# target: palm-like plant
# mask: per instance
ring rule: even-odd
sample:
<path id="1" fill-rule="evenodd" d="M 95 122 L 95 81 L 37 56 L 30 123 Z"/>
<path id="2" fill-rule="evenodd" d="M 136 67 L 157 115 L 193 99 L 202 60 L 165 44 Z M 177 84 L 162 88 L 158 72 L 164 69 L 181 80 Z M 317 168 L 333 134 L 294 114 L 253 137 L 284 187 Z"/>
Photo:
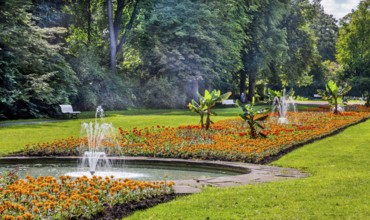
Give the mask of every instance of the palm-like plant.
<path id="1" fill-rule="evenodd" d="M 252 138 L 256 138 L 259 136 L 266 138 L 266 135 L 258 131 L 258 129 L 264 129 L 264 128 L 261 123 L 267 119 L 269 115 L 266 115 L 258 116 L 258 114 L 264 114 L 268 112 L 269 110 L 265 108 L 266 109 L 262 109 L 258 110 L 254 108 L 255 99 L 253 96 L 251 104 L 244 105 L 238 100 L 236 101 L 237 107 L 238 105 L 240 109 L 241 108 L 244 113 L 243 114 L 239 114 L 242 119 L 247 122 L 251 130 L 251 136 Z"/>
<path id="2" fill-rule="evenodd" d="M 220 90 L 213 90 L 211 93 L 207 90 L 205 90 L 204 96 L 203 96 L 198 93 L 197 93 L 199 101 L 199 103 L 198 103 L 194 100 L 191 101 L 188 105 L 189 109 L 193 112 L 197 112 L 200 116 L 200 120 L 201 128 L 204 129 L 208 130 L 210 126 L 211 123 L 213 123 L 210 118 L 211 115 L 217 115 L 213 110 L 212 112 L 212 107 L 214 107 L 216 103 L 220 103 L 224 100 L 228 99 L 231 95 L 231 91 L 226 93 L 221 95 L 221 94 Z M 204 117 L 206 114 L 206 121 L 204 125 Z"/>
<path id="3" fill-rule="evenodd" d="M 317 90 L 319 95 L 321 95 L 323 100 L 327 100 L 330 105 L 333 106 L 334 106 L 334 114 L 338 114 L 339 112 L 338 107 L 339 105 L 343 105 L 347 104 L 343 101 L 343 96 L 347 94 L 351 89 L 352 87 L 348 85 L 349 86 L 342 87 L 338 87 L 336 83 L 334 81 L 330 80 L 327 84 L 326 86 L 326 90 Z"/>

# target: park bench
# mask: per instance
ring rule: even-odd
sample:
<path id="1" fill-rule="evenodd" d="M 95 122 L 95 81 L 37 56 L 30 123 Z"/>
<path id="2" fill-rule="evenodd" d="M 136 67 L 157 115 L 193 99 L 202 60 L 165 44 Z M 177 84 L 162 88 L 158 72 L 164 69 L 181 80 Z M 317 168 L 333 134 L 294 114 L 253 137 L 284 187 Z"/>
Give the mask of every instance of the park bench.
<path id="1" fill-rule="evenodd" d="M 224 105 L 234 105 L 235 104 L 233 99 L 226 99 L 228 100 L 223 100 L 222 103 Z"/>
<path id="2" fill-rule="evenodd" d="M 65 115 L 70 116 L 70 118 L 77 118 L 78 114 L 80 114 L 80 111 L 74 111 L 71 105 L 67 104 L 62 104 L 64 105 L 58 105 L 61 107 L 61 111 L 64 117 Z"/>

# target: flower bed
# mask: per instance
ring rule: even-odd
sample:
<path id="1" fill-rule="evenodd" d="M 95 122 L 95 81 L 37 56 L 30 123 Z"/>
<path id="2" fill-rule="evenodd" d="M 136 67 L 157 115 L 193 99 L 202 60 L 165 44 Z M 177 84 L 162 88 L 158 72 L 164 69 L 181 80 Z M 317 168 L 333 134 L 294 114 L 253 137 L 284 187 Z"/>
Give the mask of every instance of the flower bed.
<path id="1" fill-rule="evenodd" d="M 278 154 L 297 145 L 329 134 L 344 127 L 370 117 L 370 112 L 347 112 L 337 115 L 327 112 L 301 112 L 288 115 L 288 117 L 294 119 L 299 123 L 288 125 L 278 125 L 271 120 L 265 123 L 265 128 L 262 132 L 268 137 L 255 139 L 250 138 L 248 126 L 240 119 L 231 119 L 220 121 L 212 125 L 208 131 L 202 130 L 199 125 L 180 126 L 175 128 L 162 126 L 150 127 L 141 129 L 125 130 L 119 129 L 120 133 L 114 140 L 106 143 L 105 151 L 110 155 L 118 156 L 122 155 L 177 158 L 192 158 L 208 160 L 217 160 L 236 161 L 258 163 L 267 158 Z M 49 143 L 41 143 L 26 147 L 24 151 L 24 155 L 80 155 L 86 142 L 85 138 L 71 138 Z"/>
<path id="2" fill-rule="evenodd" d="M 103 211 L 104 206 L 112 207 L 117 204 L 124 204 L 129 202 L 136 201 L 173 193 L 173 182 L 153 182 L 137 181 L 126 179 L 114 179 L 110 177 L 103 178 L 94 176 L 90 179 L 85 176 L 73 179 L 67 176 L 61 176 L 57 179 L 52 177 L 40 177 L 36 179 L 29 176 L 24 180 L 15 180 L 2 185 L 0 188 L 0 216 L 4 219 L 54 219 L 91 218 L 96 214 Z M 8 177 L 3 176 L 3 179 Z"/>

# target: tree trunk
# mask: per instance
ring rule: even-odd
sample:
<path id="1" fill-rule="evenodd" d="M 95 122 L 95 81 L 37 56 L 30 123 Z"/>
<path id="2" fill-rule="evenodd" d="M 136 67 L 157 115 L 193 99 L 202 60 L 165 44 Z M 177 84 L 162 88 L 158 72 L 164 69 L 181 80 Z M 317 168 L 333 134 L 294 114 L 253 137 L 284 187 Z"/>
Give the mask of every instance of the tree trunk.
<path id="1" fill-rule="evenodd" d="M 240 96 L 243 92 L 245 95 L 246 87 L 246 79 L 247 73 L 243 68 L 240 72 L 240 82 L 239 87 L 240 93 L 239 92 Z"/>
<path id="2" fill-rule="evenodd" d="M 119 35 L 119 33 L 121 28 L 122 16 L 123 10 L 125 6 L 125 0 L 118 0 L 114 18 L 113 27 L 115 39 L 116 44 L 116 46 L 118 41 Z"/>
<path id="3" fill-rule="evenodd" d="M 249 71 L 249 76 L 248 93 L 248 101 L 252 101 L 253 96 L 254 98 L 255 92 L 256 78 L 256 74 L 257 70 L 253 69 L 254 70 Z"/>
<path id="4" fill-rule="evenodd" d="M 117 59 L 117 55 L 121 52 L 123 44 L 126 42 L 128 32 L 131 30 L 133 23 L 137 13 L 138 4 L 139 0 L 136 0 L 133 11 L 130 17 L 130 19 L 126 27 L 125 31 L 118 44 L 118 42 L 119 34 L 121 29 L 122 15 L 124 8 L 126 7 L 125 0 L 119 0 L 117 3 L 117 7 L 116 9 L 114 19 L 113 16 L 113 11 L 112 0 L 107 0 L 108 17 L 109 23 L 110 46 L 110 64 L 111 72 L 114 73 L 116 72 Z"/>
<path id="5" fill-rule="evenodd" d="M 126 42 L 128 32 L 131 30 L 135 17 L 136 18 L 138 7 L 139 0 L 136 0 L 133 11 L 131 15 L 130 20 L 126 27 L 125 31 L 117 47 L 117 53 L 119 53 L 122 49 L 123 44 Z"/>
<path id="6" fill-rule="evenodd" d="M 192 83 L 191 89 L 192 95 L 194 100 L 198 102 L 199 100 L 197 93 L 199 90 L 199 81 L 197 80 L 193 80 Z"/>
<path id="7" fill-rule="evenodd" d="M 244 98 L 245 100 L 246 85 L 246 81 L 248 60 L 246 50 L 244 47 L 241 53 L 242 57 L 242 60 L 243 68 L 240 72 L 240 76 L 239 91 L 240 96 L 242 96 L 242 94 L 244 94 Z M 241 99 L 242 103 L 244 101 L 246 101 Z"/>
<path id="8" fill-rule="evenodd" d="M 205 129 L 208 130 L 210 126 L 211 122 L 210 117 L 211 113 L 211 109 L 212 108 L 208 107 L 207 112 L 206 122 Z"/>
<path id="9" fill-rule="evenodd" d="M 114 73 L 116 72 L 116 58 L 117 46 L 117 42 L 115 36 L 114 26 L 113 21 L 112 4 L 112 0 L 107 0 L 108 18 L 109 26 L 110 44 L 110 64 L 111 72 Z"/>
<path id="10" fill-rule="evenodd" d="M 338 104 L 336 100 L 337 100 L 337 97 L 335 97 L 336 101 L 335 99 L 334 106 L 334 114 L 339 114 L 338 108 Z"/>
<path id="11" fill-rule="evenodd" d="M 204 115 L 202 112 L 200 115 L 201 120 L 200 118 L 201 129 L 204 129 Z"/>

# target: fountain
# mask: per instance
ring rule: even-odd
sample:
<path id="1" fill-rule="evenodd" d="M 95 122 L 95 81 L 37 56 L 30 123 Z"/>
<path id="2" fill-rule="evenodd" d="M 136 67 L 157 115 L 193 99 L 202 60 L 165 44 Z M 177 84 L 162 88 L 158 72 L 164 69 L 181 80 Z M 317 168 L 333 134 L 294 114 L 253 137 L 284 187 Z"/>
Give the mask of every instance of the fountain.
<path id="1" fill-rule="evenodd" d="M 97 167 L 102 167 L 106 169 L 111 168 L 111 164 L 105 153 L 102 148 L 102 143 L 104 139 L 112 134 L 113 128 L 111 123 L 103 123 L 104 111 L 102 107 L 98 106 L 96 110 L 95 117 L 95 122 L 85 123 L 82 124 L 82 129 L 86 134 L 88 146 L 88 151 L 84 152 L 83 158 L 82 160 L 81 167 L 87 166 L 91 175 L 95 174 Z M 100 118 L 101 123 L 98 122 L 98 118 Z"/>
<path id="2" fill-rule="evenodd" d="M 282 93 L 271 90 L 270 89 L 270 94 L 275 94 L 275 96 L 272 103 L 272 112 L 278 112 L 279 116 L 278 120 L 278 124 L 289 124 L 289 122 L 287 118 L 287 112 L 290 111 L 296 112 L 296 105 L 292 96 L 291 95 L 287 96 L 285 88 L 282 92 Z M 295 118 L 295 123 L 297 123 L 297 121 Z M 291 93 L 293 92 L 288 92 Z"/>

